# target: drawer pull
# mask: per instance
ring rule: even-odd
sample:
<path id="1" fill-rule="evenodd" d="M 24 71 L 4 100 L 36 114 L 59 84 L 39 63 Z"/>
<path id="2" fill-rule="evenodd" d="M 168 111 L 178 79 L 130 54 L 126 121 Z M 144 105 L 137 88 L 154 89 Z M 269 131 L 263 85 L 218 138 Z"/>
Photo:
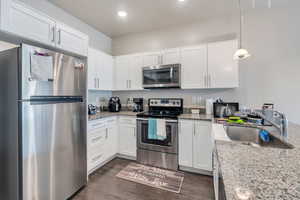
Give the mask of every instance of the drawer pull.
<path id="1" fill-rule="evenodd" d="M 94 143 L 102 139 L 102 136 L 94 138 L 92 140 L 93 144 Z"/>
<path id="2" fill-rule="evenodd" d="M 96 162 L 97 160 L 101 159 L 102 155 L 103 154 L 99 155 L 93 158 L 92 161 L 92 162 Z"/>

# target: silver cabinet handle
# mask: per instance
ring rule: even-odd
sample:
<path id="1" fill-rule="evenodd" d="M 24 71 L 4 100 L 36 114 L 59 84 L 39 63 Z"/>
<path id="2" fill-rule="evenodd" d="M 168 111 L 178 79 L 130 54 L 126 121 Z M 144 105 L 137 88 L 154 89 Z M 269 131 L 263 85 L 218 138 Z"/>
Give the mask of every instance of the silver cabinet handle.
<path id="1" fill-rule="evenodd" d="M 94 78 L 94 87 L 97 88 L 96 78 Z"/>
<path id="2" fill-rule="evenodd" d="M 136 128 L 134 128 L 134 137 L 136 137 Z"/>
<path id="3" fill-rule="evenodd" d="M 101 155 L 97 156 L 92 159 L 92 162 L 94 162 L 98 160 L 102 157 L 102 153 Z"/>
<path id="4" fill-rule="evenodd" d="M 209 88 L 211 88 L 211 75 L 208 75 L 209 84 Z"/>
<path id="5" fill-rule="evenodd" d="M 207 85 L 207 77 L 208 76 L 204 75 L 204 86 L 206 89 Z"/>
<path id="6" fill-rule="evenodd" d="M 61 44 L 61 30 L 59 28 L 58 32 L 59 36 L 58 40 L 58 44 Z"/>
<path id="7" fill-rule="evenodd" d="M 92 141 L 94 143 L 102 139 L 102 136 L 98 136 L 100 137 L 93 138 Z"/>
<path id="8" fill-rule="evenodd" d="M 100 87 L 100 80 L 99 77 L 97 83 L 98 81 L 98 90 Z"/>
<path id="9" fill-rule="evenodd" d="M 108 128 L 106 128 L 106 140 L 108 137 Z"/>
<path id="10" fill-rule="evenodd" d="M 52 42 L 55 42 L 55 27 L 53 25 L 52 30 Z"/>
<path id="11" fill-rule="evenodd" d="M 132 85 L 131 87 L 131 80 L 129 80 L 129 87 L 131 90 Z"/>

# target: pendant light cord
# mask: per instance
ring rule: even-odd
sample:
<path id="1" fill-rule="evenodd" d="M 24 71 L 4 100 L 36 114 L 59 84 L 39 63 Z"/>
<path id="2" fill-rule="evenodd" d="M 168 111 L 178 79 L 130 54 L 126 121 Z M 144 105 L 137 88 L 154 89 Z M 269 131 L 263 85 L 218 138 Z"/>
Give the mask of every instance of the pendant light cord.
<path id="1" fill-rule="evenodd" d="M 242 11 L 241 4 L 241 0 L 238 0 L 239 4 L 239 8 L 240 20 L 240 36 L 239 49 L 243 48 L 242 47 Z"/>

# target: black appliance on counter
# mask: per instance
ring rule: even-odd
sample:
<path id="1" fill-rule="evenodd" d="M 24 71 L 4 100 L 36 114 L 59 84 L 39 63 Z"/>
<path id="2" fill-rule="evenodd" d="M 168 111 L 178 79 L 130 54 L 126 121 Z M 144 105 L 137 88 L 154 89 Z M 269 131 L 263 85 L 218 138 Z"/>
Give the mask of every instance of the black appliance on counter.
<path id="1" fill-rule="evenodd" d="M 142 164 L 174 170 L 178 170 L 178 116 L 183 113 L 183 99 L 149 99 L 148 101 L 149 111 L 147 112 L 137 114 L 137 161 Z M 165 125 L 166 137 L 164 140 L 156 139 L 149 139 L 148 132 L 149 118 L 153 119 L 154 118 L 161 119 L 165 120 Z"/>
<path id="2" fill-rule="evenodd" d="M 134 103 L 133 108 L 133 112 L 143 112 L 144 110 L 144 99 L 142 98 L 133 98 L 133 105 Z"/>
<path id="3" fill-rule="evenodd" d="M 119 97 L 111 97 L 109 101 L 108 106 L 109 112 L 120 112 L 121 110 L 121 102 Z"/>
<path id="4" fill-rule="evenodd" d="M 232 116 L 237 112 L 239 111 L 239 103 L 235 102 L 216 102 L 213 104 L 213 108 L 214 118 L 226 118 Z"/>
<path id="5" fill-rule="evenodd" d="M 97 107 L 95 105 L 91 104 L 89 104 L 88 107 L 88 114 L 91 115 L 96 115 L 97 111 Z"/>

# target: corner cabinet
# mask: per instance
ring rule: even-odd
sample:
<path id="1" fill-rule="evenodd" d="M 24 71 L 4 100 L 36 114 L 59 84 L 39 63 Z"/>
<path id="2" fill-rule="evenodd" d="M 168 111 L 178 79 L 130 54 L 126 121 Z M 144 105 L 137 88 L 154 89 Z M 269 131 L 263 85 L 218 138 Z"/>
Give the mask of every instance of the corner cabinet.
<path id="1" fill-rule="evenodd" d="M 107 54 L 95 49 L 91 48 L 89 48 L 88 55 L 88 67 L 89 65 L 88 74 L 88 89 L 90 90 L 94 90 L 111 91 L 113 88 L 114 83 L 113 80 L 113 57 Z"/>
<path id="2" fill-rule="evenodd" d="M 212 171 L 212 155 L 213 143 L 211 137 L 211 122 L 206 121 L 194 120 L 180 120 L 179 141 L 179 164 L 181 169 L 193 172 L 197 172 L 201 173 L 210 174 Z"/>
<path id="3" fill-rule="evenodd" d="M 45 45 L 54 46 L 70 52 L 85 56 L 87 55 L 88 43 L 88 36 L 68 26 L 61 23 L 39 11 L 29 6 L 22 2 L 15 0 L 1 0 L 1 30 L 24 38 L 45 44 Z"/>

